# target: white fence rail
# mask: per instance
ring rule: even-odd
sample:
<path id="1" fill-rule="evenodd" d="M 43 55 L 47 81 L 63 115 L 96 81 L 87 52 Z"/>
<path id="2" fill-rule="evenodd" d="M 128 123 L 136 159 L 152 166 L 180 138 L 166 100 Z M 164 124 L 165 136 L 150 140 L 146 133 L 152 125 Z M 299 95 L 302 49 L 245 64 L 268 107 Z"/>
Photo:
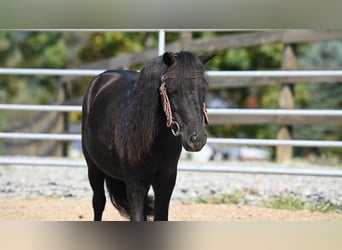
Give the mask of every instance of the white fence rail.
<path id="1" fill-rule="evenodd" d="M 208 108 L 207 110 L 209 115 L 220 115 L 224 116 L 229 115 L 261 115 L 265 116 L 269 115 L 290 116 L 322 116 L 326 115 L 331 116 L 342 116 L 342 110 L 323 110 L 319 109 L 303 110 L 276 109 L 216 109 Z M 81 112 L 82 108 L 81 106 L 71 105 L 37 105 L 15 104 L 0 104 L 0 110 L 11 110 L 34 111 L 48 111 L 71 112 Z"/>
<path id="2" fill-rule="evenodd" d="M 269 139 L 246 139 L 224 138 L 208 138 L 207 142 L 213 144 L 243 145 L 266 146 L 285 146 L 308 147 L 342 147 L 342 141 L 331 141 L 309 140 L 291 140 Z M 81 140 L 81 134 L 59 134 L 37 133 L 6 133 L 0 132 L 0 138 L 5 139 L 17 139 L 24 140 L 22 139 L 39 140 L 47 140 L 70 141 L 77 141 Z"/>
<path id="3" fill-rule="evenodd" d="M 342 177 L 342 170 L 327 168 L 329 169 L 306 168 L 282 166 L 270 164 L 272 166 L 242 166 L 239 164 L 233 163 L 225 164 L 209 163 L 205 164 L 201 163 L 194 163 L 183 161 L 179 161 L 178 170 L 183 171 L 208 172 L 227 173 L 259 174 L 282 175 L 320 176 L 327 177 Z M 0 165 L 9 165 L 30 166 L 34 165 L 47 167 L 51 166 L 66 167 L 86 167 L 86 162 L 83 160 L 56 158 L 28 157 L 10 157 L 0 157 Z"/>
<path id="4" fill-rule="evenodd" d="M 260 70 L 256 71 L 246 70 L 242 70 L 240 71 L 207 71 L 207 76 L 218 77 L 243 78 L 258 77 L 270 77 L 274 78 L 293 77 L 341 77 L 342 81 L 342 70 Z M 33 68 L 0 68 L 0 74 L 13 75 L 37 75 L 60 76 L 65 76 L 69 75 L 78 76 L 95 76 L 103 72 L 108 69 L 63 69 Z"/>
<path id="5" fill-rule="evenodd" d="M 221 138 L 209 138 L 207 143 L 219 144 L 242 145 L 267 146 L 286 146 L 309 147 L 342 147 L 342 141 L 329 141 L 307 140 L 301 140 L 257 139 L 243 139 Z M 324 115 L 335 116 L 342 116 L 342 110 L 285 110 L 271 109 L 267 110 L 263 109 L 208 109 L 209 116 L 214 114 L 224 117 L 235 115 L 256 115 L 301 116 L 320 116 Z M 57 134 L 35 133 L 24 133 L 0 132 L 0 138 L 5 139 L 20 139 L 43 140 L 78 141 L 76 140 L 81 140 L 81 134 Z M 0 110 L 12 110 L 35 111 L 40 111 L 81 112 L 81 106 L 45 105 L 29 105 L 7 104 L 0 104 Z"/>

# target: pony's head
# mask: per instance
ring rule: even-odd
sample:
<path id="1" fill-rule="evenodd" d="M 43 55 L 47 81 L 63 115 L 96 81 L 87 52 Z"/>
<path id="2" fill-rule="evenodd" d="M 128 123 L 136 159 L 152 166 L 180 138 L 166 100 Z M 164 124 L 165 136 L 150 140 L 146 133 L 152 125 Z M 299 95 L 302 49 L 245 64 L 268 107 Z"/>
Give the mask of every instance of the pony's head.
<path id="1" fill-rule="evenodd" d="M 188 151 L 200 151 L 207 141 L 207 136 L 204 127 L 205 123 L 209 123 L 205 103 L 205 98 L 208 85 L 206 80 L 204 64 L 214 56 L 202 56 L 198 57 L 189 52 L 171 53 L 167 52 L 161 57 L 167 68 L 161 79 L 160 93 L 162 98 L 163 108 L 167 118 L 166 125 L 171 128 L 172 133 L 176 136 L 182 136 L 182 143 L 184 148 Z"/>

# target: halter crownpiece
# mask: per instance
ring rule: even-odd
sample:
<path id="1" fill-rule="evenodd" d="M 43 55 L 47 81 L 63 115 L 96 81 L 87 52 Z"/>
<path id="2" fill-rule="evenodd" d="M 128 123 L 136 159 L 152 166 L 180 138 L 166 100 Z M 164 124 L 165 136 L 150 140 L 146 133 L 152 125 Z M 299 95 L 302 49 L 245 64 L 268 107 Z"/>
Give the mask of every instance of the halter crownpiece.
<path id="1" fill-rule="evenodd" d="M 171 105 L 167 94 L 166 85 L 166 80 L 169 79 L 173 79 L 177 76 L 175 72 L 172 71 L 162 75 L 161 80 L 161 85 L 159 89 L 160 94 L 162 98 L 162 102 L 163 110 L 166 116 L 166 126 L 171 128 L 171 130 L 174 136 L 178 136 L 181 135 L 181 128 L 178 122 L 174 120 L 174 118 L 172 112 Z M 206 108 L 206 105 L 204 101 L 203 103 L 202 111 L 203 113 L 203 119 L 206 124 L 209 124 L 209 120 Z M 184 76 L 182 77 L 189 78 L 195 78 L 204 77 L 204 73 L 200 71 L 195 71 L 193 75 Z"/>
<path id="2" fill-rule="evenodd" d="M 161 82 L 165 82 L 168 79 L 174 79 L 179 77 L 176 72 L 172 71 L 171 72 L 165 73 L 161 78 Z M 193 74 L 190 75 L 182 76 L 184 78 L 199 78 L 204 77 L 204 73 L 201 71 L 194 71 Z"/>

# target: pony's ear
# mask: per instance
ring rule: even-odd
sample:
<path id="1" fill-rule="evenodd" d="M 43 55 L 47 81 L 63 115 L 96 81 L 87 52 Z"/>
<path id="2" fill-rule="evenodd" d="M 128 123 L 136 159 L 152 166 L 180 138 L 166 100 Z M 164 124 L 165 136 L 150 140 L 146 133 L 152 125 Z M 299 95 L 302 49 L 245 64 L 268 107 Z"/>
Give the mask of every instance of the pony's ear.
<path id="1" fill-rule="evenodd" d="M 163 55 L 163 61 L 167 66 L 171 66 L 175 61 L 175 59 L 174 55 L 170 52 L 165 52 Z"/>
<path id="2" fill-rule="evenodd" d="M 216 55 L 214 54 L 210 55 L 203 55 L 198 57 L 203 64 L 204 64 L 210 60 Z"/>

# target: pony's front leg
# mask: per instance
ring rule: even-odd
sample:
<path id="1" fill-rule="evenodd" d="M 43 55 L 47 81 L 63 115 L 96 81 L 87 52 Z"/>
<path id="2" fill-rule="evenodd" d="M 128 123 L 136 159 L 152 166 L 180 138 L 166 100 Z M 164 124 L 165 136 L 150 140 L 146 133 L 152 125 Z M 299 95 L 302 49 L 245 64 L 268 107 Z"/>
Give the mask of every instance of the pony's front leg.
<path id="1" fill-rule="evenodd" d="M 172 193 L 175 185 L 177 173 L 176 169 L 171 175 L 166 177 L 160 178 L 152 185 L 154 191 L 155 197 L 155 215 L 154 220 L 157 221 L 168 221 L 169 205 Z"/>
<path id="2" fill-rule="evenodd" d="M 147 220 L 147 216 L 144 213 L 144 208 L 145 198 L 148 191 L 149 186 L 144 184 L 133 178 L 126 179 L 126 182 L 127 196 L 129 204 L 129 208 L 130 218 L 131 221 L 142 221 Z"/>

